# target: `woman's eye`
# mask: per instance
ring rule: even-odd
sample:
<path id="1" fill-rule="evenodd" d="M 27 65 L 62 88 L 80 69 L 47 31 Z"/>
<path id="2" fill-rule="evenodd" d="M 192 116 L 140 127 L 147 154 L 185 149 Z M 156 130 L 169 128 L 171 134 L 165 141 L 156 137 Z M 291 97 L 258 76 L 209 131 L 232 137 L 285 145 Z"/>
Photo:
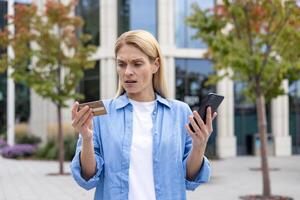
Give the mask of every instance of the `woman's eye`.
<path id="1" fill-rule="evenodd" d="M 117 63 L 118 67 L 125 67 L 127 65 L 124 63 L 118 63 L 118 65 Z"/>
<path id="2" fill-rule="evenodd" d="M 134 65 L 138 67 L 142 65 L 142 63 L 135 63 Z"/>

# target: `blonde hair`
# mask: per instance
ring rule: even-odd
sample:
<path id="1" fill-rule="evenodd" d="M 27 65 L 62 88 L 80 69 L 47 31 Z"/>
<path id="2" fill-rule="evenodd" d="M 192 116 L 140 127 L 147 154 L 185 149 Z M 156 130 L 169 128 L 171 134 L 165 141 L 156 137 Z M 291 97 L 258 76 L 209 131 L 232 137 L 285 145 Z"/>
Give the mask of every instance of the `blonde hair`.
<path id="1" fill-rule="evenodd" d="M 152 80 L 154 91 L 164 98 L 168 98 L 168 92 L 165 79 L 164 72 L 164 68 L 163 59 L 159 45 L 157 41 L 153 36 L 152 34 L 146 31 L 142 30 L 132 30 L 134 31 L 129 31 L 122 34 L 117 40 L 115 44 L 115 57 L 117 57 L 117 54 L 121 47 L 126 44 L 131 45 L 137 48 L 147 55 L 150 61 L 155 61 L 156 58 L 159 58 L 159 68 L 157 72 L 153 75 L 153 79 Z M 116 97 L 117 97 L 125 93 L 125 91 L 119 78 L 118 85 L 118 87 Z"/>

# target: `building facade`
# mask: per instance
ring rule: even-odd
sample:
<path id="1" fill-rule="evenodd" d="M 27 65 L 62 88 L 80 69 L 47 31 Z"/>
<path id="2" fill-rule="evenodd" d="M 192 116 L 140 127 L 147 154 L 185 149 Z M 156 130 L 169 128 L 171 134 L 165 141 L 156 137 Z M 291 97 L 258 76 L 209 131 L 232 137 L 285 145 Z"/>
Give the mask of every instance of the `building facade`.
<path id="1" fill-rule="evenodd" d="M 143 29 L 152 33 L 157 39 L 161 47 L 166 68 L 166 76 L 171 98 L 179 99 L 189 104 L 191 108 L 196 108 L 202 97 L 211 92 L 215 92 L 225 96 L 225 100 L 218 110 L 218 116 L 214 125 L 214 132 L 209 140 L 208 153 L 223 157 L 252 154 L 258 149 L 259 145 L 256 135 L 258 131 L 257 125 L 256 108 L 255 104 L 247 102 L 242 93 L 243 83 L 237 83 L 225 78 L 214 86 L 206 87 L 204 84 L 210 74 L 219 72 L 215 72 L 210 61 L 203 57 L 207 46 L 200 40 L 193 40 L 192 37 L 196 32 L 185 24 L 185 18 L 192 13 L 191 4 L 196 2 L 203 8 L 211 8 L 214 4 L 214 0 L 203 1 L 195 0 L 81 0 L 76 10 L 77 14 L 83 17 L 86 23 L 82 31 L 91 34 L 93 38 L 92 43 L 98 46 L 98 52 L 92 57 L 97 61 L 94 69 L 87 70 L 78 90 L 86 95 L 85 101 L 89 101 L 114 97 L 117 87 L 117 79 L 114 52 L 114 44 L 118 36 L 126 31 L 136 29 Z M 268 131 L 271 135 L 269 143 L 270 152 L 276 156 L 296 154 L 300 154 L 300 81 L 289 83 L 287 79 L 282 83 L 287 94 L 274 99 L 267 107 Z M 32 133 L 36 134 L 45 138 L 49 126 L 56 123 L 56 108 L 50 102 L 39 97 L 31 90 L 30 95 L 30 117 L 29 121 Z M 65 123 L 71 123 L 71 114 L 70 109 L 65 109 L 64 114 Z M 37 0 L 38 5 L 42 5 L 41 1 Z"/>

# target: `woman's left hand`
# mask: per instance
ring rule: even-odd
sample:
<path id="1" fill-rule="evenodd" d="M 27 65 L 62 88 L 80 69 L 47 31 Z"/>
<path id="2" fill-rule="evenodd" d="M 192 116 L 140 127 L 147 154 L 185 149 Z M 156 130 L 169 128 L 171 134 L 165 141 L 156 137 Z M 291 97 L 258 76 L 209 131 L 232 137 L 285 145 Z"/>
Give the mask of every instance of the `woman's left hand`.
<path id="1" fill-rule="evenodd" d="M 197 111 L 193 111 L 193 115 L 191 115 L 189 116 L 189 120 L 194 130 L 194 133 L 191 129 L 187 123 L 185 126 L 192 139 L 192 143 L 193 147 L 195 150 L 197 149 L 204 152 L 206 147 L 206 145 L 210 135 L 213 131 L 212 122 L 217 115 L 217 114 L 215 111 L 212 117 L 211 111 L 211 107 L 208 107 L 206 111 L 206 125 L 204 122 Z"/>

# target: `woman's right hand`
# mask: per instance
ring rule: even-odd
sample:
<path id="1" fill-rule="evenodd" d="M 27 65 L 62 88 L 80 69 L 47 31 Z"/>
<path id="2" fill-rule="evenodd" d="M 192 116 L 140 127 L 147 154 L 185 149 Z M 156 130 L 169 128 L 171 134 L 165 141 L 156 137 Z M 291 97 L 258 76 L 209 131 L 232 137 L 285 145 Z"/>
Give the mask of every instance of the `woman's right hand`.
<path id="1" fill-rule="evenodd" d="M 93 136 L 93 124 L 92 120 L 93 116 L 92 109 L 91 109 L 87 106 L 83 107 L 79 112 L 78 110 L 77 112 L 79 103 L 77 101 L 73 104 L 72 109 L 72 125 L 76 132 L 82 133 L 81 134 L 83 139 L 91 139 Z"/>

